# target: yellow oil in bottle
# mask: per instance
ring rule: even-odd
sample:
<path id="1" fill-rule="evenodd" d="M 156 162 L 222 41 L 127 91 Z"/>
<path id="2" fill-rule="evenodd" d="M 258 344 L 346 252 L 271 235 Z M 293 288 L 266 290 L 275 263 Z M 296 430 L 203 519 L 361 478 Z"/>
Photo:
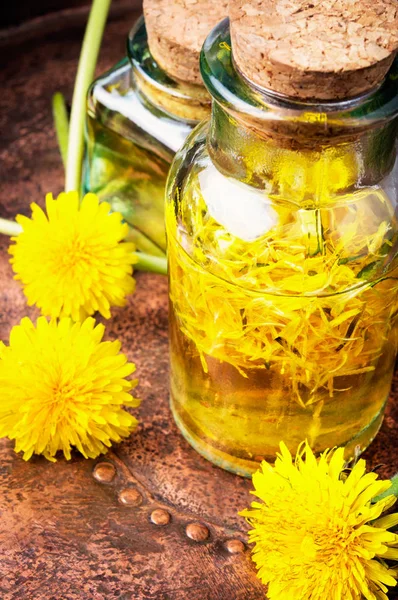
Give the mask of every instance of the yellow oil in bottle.
<path id="1" fill-rule="evenodd" d="M 369 444 L 379 429 L 390 386 L 396 352 L 397 268 L 386 270 L 398 242 L 391 203 L 382 191 L 366 190 L 346 196 L 319 209 L 292 210 L 292 206 L 274 198 L 268 203 L 267 214 L 272 216 L 265 234 L 249 241 L 233 234 L 224 221 L 231 222 L 232 201 L 229 195 L 227 212 L 210 209 L 202 194 L 206 187 L 201 179 L 201 185 L 191 180 L 177 215 L 171 203 L 166 215 L 170 287 L 171 407 L 182 433 L 200 453 L 222 467 L 249 476 L 263 459 L 273 461 L 282 439 L 293 452 L 306 438 L 316 453 L 335 446 L 345 446 L 348 458 Z M 248 202 L 242 201 L 247 220 Z M 217 192 L 221 197 L 225 191 L 218 187 Z"/>
<path id="2" fill-rule="evenodd" d="M 171 353 L 171 402 L 174 416 L 182 431 L 198 451 L 221 466 L 244 475 L 252 473 L 263 458 L 273 462 L 281 440 L 286 441 L 290 448 L 296 448 L 304 439 L 308 440 L 315 452 L 319 452 L 330 446 L 346 445 L 348 456 L 353 454 L 357 445 L 363 450 L 372 440 L 381 425 L 383 409 L 388 396 L 396 350 L 393 334 L 387 336 L 384 330 L 374 330 L 372 339 L 367 338 L 363 351 L 364 358 L 358 362 L 359 373 L 333 375 L 333 393 L 326 383 L 314 393 L 304 386 L 297 386 L 278 361 L 272 362 L 268 367 L 253 367 L 246 371 L 243 363 L 241 369 L 209 354 L 200 355 L 194 342 L 183 332 L 184 326 L 172 308 L 170 321 Z M 367 349 L 376 347 L 380 350 L 370 358 L 366 356 Z M 198 268 L 192 265 L 191 274 L 199 275 Z M 297 397 L 297 390 L 300 394 L 300 402 Z"/>

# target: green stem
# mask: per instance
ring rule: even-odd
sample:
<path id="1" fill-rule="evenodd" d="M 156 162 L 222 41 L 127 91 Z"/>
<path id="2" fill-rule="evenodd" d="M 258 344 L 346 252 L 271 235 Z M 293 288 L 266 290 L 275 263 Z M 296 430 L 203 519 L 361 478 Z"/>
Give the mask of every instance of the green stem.
<path id="1" fill-rule="evenodd" d="M 136 254 L 138 261 L 134 266 L 135 269 L 143 271 L 156 273 L 164 275 L 167 275 L 167 259 L 162 257 L 154 256 L 141 252 L 137 252 Z"/>
<path id="2" fill-rule="evenodd" d="M 111 0 L 93 0 L 89 18 L 86 29 L 79 61 L 73 97 L 70 123 L 66 172 L 65 191 L 80 191 L 82 165 L 84 149 L 84 131 L 86 108 L 86 97 L 88 88 L 93 79 L 101 42 Z"/>
<path id="3" fill-rule="evenodd" d="M 150 255 L 165 258 L 166 254 L 150 239 L 140 231 L 132 226 L 131 226 L 125 239 L 126 241 L 135 243 L 136 250 Z"/>
<path id="4" fill-rule="evenodd" d="M 381 494 L 376 498 L 373 501 L 375 502 L 383 499 L 388 496 L 393 495 L 398 496 L 398 473 L 391 478 L 391 487 L 386 491 Z"/>
<path id="5" fill-rule="evenodd" d="M 16 236 L 20 234 L 22 230 L 22 228 L 19 224 L 14 221 L 12 221 L 0 218 L 0 234 L 2 234 L 10 236 Z"/>
<path id="6" fill-rule="evenodd" d="M 66 169 L 68 150 L 68 145 L 69 125 L 67 108 L 64 96 L 59 91 L 53 95 L 52 102 L 53 118 L 55 127 L 58 144 L 64 166 Z"/>

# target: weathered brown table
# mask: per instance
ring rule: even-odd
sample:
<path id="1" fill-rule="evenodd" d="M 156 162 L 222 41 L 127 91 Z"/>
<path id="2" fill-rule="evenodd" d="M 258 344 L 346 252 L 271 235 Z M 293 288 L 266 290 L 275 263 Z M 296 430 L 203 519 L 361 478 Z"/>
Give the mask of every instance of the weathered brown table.
<path id="1" fill-rule="evenodd" d="M 265 590 L 256 579 L 245 541 L 245 524 L 236 512 L 250 503 L 250 482 L 217 469 L 196 454 L 179 434 L 168 409 L 167 282 L 160 276 L 137 274 L 137 291 L 124 309 L 116 310 L 107 330 L 108 338 L 121 337 L 124 350 L 137 365 L 142 403 L 139 413 L 140 425 L 134 436 L 95 462 L 75 456 L 70 463 L 60 459 L 55 465 L 36 457 L 27 464 L 14 453 L 12 443 L 0 440 L 0 600 L 105 600 L 261 600 Z M 61 28 L 54 18 L 46 27 L 48 34 L 18 32 L 2 42 L 1 62 L 0 128 L 1 134 L 0 161 L 0 215 L 12 218 L 17 212 L 28 213 L 30 201 L 42 202 L 46 192 L 59 193 L 63 183 L 62 167 L 52 127 L 50 103 L 52 94 L 59 89 L 70 98 L 82 33 L 80 18 L 65 18 Z M 7 239 L 0 235 L 0 339 L 7 340 L 11 327 L 26 314 L 34 318 L 37 313 L 26 307 L 23 295 L 13 278 L 7 255 Z M 382 463 L 381 474 L 388 477 L 398 470 L 398 379 L 396 375 L 391 400 L 382 430 L 366 456 L 372 466 Z M 108 25 L 98 71 L 111 66 L 123 53 L 125 36 L 136 15 L 124 10 Z"/>

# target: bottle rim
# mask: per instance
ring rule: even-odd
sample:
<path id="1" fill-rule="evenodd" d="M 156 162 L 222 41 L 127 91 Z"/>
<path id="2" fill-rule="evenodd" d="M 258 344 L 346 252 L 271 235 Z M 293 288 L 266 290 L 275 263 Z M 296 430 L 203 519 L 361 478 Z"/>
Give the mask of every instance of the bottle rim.
<path id="1" fill-rule="evenodd" d="M 200 60 L 202 77 L 206 87 L 214 100 L 235 117 L 244 121 L 253 121 L 257 127 L 263 125 L 265 129 L 272 122 L 282 122 L 312 131 L 315 136 L 332 137 L 336 135 L 352 134 L 384 124 L 398 117 L 398 56 L 383 82 L 375 89 L 363 95 L 344 100 L 314 102 L 300 100 L 280 94 L 254 84 L 241 73 L 234 63 L 228 17 L 213 29 L 204 42 Z M 290 128 L 290 133 L 294 135 L 294 129 Z"/>

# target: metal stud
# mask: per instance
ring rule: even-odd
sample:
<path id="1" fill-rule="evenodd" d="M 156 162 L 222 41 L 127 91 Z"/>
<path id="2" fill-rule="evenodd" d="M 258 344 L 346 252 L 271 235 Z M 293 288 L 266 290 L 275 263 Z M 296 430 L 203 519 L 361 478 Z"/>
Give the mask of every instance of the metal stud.
<path id="1" fill-rule="evenodd" d="M 209 536 L 209 531 L 207 527 L 203 524 L 198 522 L 194 522 L 187 525 L 186 530 L 186 535 L 191 539 L 196 542 L 202 542 L 206 540 Z"/>
<path id="2" fill-rule="evenodd" d="M 170 513 L 163 509 L 155 509 L 151 514 L 150 518 L 153 524 L 160 526 L 164 526 L 168 524 L 169 523 L 171 518 Z"/>
<path id="3" fill-rule="evenodd" d="M 227 551 L 231 554 L 235 554 L 242 553 L 245 551 L 245 546 L 243 542 L 237 539 L 230 539 L 225 542 L 225 547 Z"/>
<path id="4" fill-rule="evenodd" d="M 119 502 L 124 505 L 129 506 L 140 506 L 143 500 L 142 496 L 140 492 L 134 488 L 126 488 L 121 490 L 118 497 Z"/>
<path id="5" fill-rule="evenodd" d="M 106 484 L 111 483 L 115 477 L 116 473 L 116 469 L 112 463 L 106 462 L 100 462 L 95 465 L 93 472 L 93 476 L 98 482 Z"/>

